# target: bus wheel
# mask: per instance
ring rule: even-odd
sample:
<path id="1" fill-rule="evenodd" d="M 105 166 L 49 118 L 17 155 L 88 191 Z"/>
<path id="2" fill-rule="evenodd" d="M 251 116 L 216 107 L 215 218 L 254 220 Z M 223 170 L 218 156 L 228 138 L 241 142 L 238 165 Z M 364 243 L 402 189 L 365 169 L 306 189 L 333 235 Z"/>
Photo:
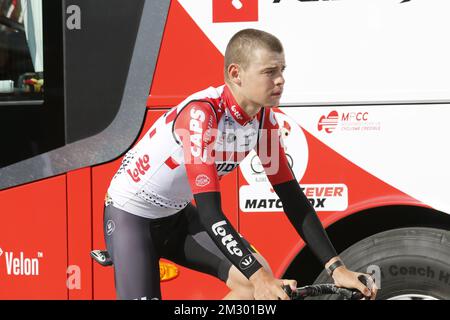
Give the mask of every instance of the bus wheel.
<path id="1" fill-rule="evenodd" d="M 396 229 L 376 234 L 365 239 L 353 245 L 340 254 L 348 269 L 359 272 L 368 273 L 374 273 L 379 290 L 376 299 L 420 300 L 439 299 L 450 299 L 450 231 L 428 228 L 418 228 L 408 228 Z M 316 280 L 315 283 L 333 282 L 324 270 Z"/>

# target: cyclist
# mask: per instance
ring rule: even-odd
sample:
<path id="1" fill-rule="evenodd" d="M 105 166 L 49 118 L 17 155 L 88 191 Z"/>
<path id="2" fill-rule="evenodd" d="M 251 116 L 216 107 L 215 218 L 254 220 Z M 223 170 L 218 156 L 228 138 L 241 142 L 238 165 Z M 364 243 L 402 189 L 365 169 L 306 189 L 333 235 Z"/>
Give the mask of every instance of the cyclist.
<path id="1" fill-rule="evenodd" d="M 276 279 L 264 258 L 254 250 L 248 242 L 238 234 L 222 212 L 219 179 L 236 168 L 250 150 L 256 150 L 270 182 L 283 205 L 285 213 L 294 227 L 332 276 L 337 285 L 358 289 L 368 297 L 375 298 L 376 286 L 371 291 L 357 279 L 360 274 L 347 270 L 340 260 L 315 212 L 289 168 L 278 133 L 278 126 L 271 107 L 279 104 L 284 85 L 285 58 L 281 42 L 274 35 L 255 29 L 245 29 L 235 34 L 228 43 L 225 54 L 224 85 L 205 89 L 192 95 L 160 117 L 143 137 L 125 156 L 109 187 L 104 212 L 104 232 L 107 249 L 113 261 L 117 297 L 121 299 L 161 299 L 158 259 L 166 258 L 183 266 L 212 275 L 224 281 L 231 290 L 225 299 L 289 299 L 281 286 L 288 285 L 295 290 L 296 280 Z"/>

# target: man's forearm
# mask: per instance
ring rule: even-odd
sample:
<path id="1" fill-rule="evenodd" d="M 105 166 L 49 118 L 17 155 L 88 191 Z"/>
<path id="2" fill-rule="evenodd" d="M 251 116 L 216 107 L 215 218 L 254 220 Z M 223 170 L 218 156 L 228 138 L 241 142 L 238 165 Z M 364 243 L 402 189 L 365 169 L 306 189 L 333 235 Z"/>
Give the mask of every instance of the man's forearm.
<path id="1" fill-rule="evenodd" d="M 220 194 L 219 192 L 207 192 L 203 193 L 199 193 L 194 195 L 195 200 L 198 208 L 200 221 L 208 233 L 221 251 L 248 279 L 259 270 L 263 267 L 256 259 L 241 239 L 240 235 L 237 233 L 221 211 Z"/>
<path id="2" fill-rule="evenodd" d="M 292 224 L 299 234 L 324 266 L 331 262 L 335 258 L 337 257 L 337 253 L 330 241 L 327 234 L 314 209 L 302 191 L 297 181 L 293 180 L 287 182 L 272 186 L 282 202 L 285 213 Z"/>

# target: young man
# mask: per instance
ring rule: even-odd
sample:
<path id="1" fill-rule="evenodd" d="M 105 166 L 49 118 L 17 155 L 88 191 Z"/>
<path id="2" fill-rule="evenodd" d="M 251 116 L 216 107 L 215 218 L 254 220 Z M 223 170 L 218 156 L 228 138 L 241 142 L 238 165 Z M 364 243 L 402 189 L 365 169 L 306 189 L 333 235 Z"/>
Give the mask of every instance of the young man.
<path id="1" fill-rule="evenodd" d="M 234 229 L 222 212 L 219 182 L 220 178 L 236 167 L 251 150 L 256 150 L 274 189 L 281 200 L 286 214 L 297 231 L 331 274 L 337 285 L 358 289 L 369 297 L 375 298 L 376 288 L 371 291 L 358 280 L 359 274 L 346 269 L 329 240 L 314 210 L 300 188 L 289 167 L 279 139 L 277 122 L 271 108 L 278 105 L 283 91 L 285 62 L 283 48 L 279 40 L 269 33 L 253 29 L 245 29 L 234 35 L 228 44 L 225 55 L 225 85 L 216 88 L 212 87 L 194 94 L 159 118 L 148 132 L 126 155 L 108 190 L 108 199 L 105 205 L 104 228 L 106 244 L 114 264 L 117 297 L 121 299 L 161 298 L 158 261 L 162 257 L 189 268 L 210 274 L 224 281 L 231 290 L 226 299 L 288 299 L 281 285 L 297 286 L 295 280 L 282 280 L 274 278 L 266 262 Z M 189 204 L 194 198 L 196 206 Z"/>

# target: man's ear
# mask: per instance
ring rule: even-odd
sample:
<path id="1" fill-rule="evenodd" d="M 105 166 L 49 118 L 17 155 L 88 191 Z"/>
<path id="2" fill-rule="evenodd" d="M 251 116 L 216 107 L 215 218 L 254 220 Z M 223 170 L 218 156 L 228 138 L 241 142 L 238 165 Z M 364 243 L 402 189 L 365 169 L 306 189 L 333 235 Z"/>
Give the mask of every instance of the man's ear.
<path id="1" fill-rule="evenodd" d="M 240 72 L 240 66 L 236 64 L 233 63 L 228 66 L 228 76 L 230 81 L 237 85 L 241 85 Z"/>

